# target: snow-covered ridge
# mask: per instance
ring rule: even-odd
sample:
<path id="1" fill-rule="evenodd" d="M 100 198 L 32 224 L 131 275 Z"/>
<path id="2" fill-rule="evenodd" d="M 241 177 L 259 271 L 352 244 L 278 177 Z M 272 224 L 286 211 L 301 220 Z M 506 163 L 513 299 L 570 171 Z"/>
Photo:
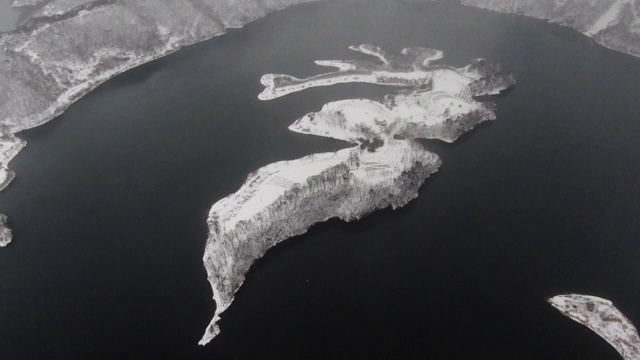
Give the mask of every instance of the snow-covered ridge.
<path id="1" fill-rule="evenodd" d="M 636 360 L 640 359 L 640 338 L 636 329 L 629 319 L 625 316 L 615 307 L 611 301 L 601 298 L 588 295 L 570 294 L 557 296 L 549 299 L 549 303 L 564 315 L 577 322 L 589 328 L 605 340 L 617 350 L 625 360 Z"/>
<path id="2" fill-rule="evenodd" d="M 209 235 L 203 259 L 213 291 L 216 308 L 215 314 L 200 343 L 204 345 L 219 333 L 220 314 L 230 306 L 252 263 L 280 241 L 306 232 L 311 225 L 336 217 L 347 221 L 356 220 L 375 210 L 390 207 L 394 209 L 403 206 L 418 195 L 418 190 L 426 178 L 440 167 L 440 157 L 427 151 L 415 140 L 419 138 L 439 139 L 450 142 L 482 121 L 496 119 L 492 104 L 475 101 L 474 96 L 498 93 L 514 84 L 513 75 L 501 71 L 497 64 L 479 58 L 463 68 L 430 65 L 431 60 L 442 58 L 442 51 L 421 48 L 407 48 L 394 57 L 371 45 L 360 45 L 351 49 L 376 57 L 382 64 L 365 61 L 318 61 L 318 65 L 335 67 L 339 70 L 305 79 L 297 79 L 287 75 L 267 74 L 261 79 L 266 88 L 259 97 L 266 100 L 308 88 L 346 82 L 364 82 L 405 88 L 401 93 L 387 96 L 380 101 L 355 99 L 327 103 L 320 111 L 306 115 L 289 126 L 292 131 L 350 141 L 356 146 L 335 152 L 315 154 L 295 160 L 279 162 L 264 166 L 248 176 L 245 183 L 239 190 L 214 204 L 208 216 Z"/>

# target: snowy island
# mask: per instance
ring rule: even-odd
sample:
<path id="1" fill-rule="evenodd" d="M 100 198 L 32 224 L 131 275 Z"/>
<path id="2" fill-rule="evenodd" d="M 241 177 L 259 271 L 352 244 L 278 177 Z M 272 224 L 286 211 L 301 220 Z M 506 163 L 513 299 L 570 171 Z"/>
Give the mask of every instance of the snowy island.
<path id="1" fill-rule="evenodd" d="M 289 128 L 298 133 L 329 137 L 352 142 L 354 146 L 340 151 L 310 155 L 296 160 L 277 162 L 263 167 L 249 175 L 244 185 L 235 193 L 217 202 L 210 210 L 208 219 L 209 235 L 203 259 L 213 291 L 216 308 L 214 317 L 199 344 L 204 345 L 219 333 L 218 321 L 221 313 L 230 306 L 252 263 L 269 249 L 285 239 L 304 233 L 314 224 L 332 218 L 339 218 L 348 221 L 356 220 L 377 209 L 402 207 L 417 196 L 419 188 L 427 177 L 438 170 L 441 162 L 436 154 L 426 151 L 416 139 L 439 139 L 450 143 L 482 121 L 495 120 L 494 104 L 476 101 L 474 97 L 499 93 L 516 83 L 511 73 L 501 72 L 498 64 L 482 59 L 476 59 L 467 67 L 457 68 L 431 64 L 434 60 L 442 58 L 442 51 L 422 48 L 406 48 L 397 56 L 389 55 L 376 46 L 360 45 L 351 49 L 376 57 L 379 62 L 359 61 L 318 61 L 318 65 L 335 67 L 337 71 L 302 79 L 286 75 L 265 74 L 261 81 L 266 87 L 258 98 L 266 100 L 309 88 L 347 82 L 361 82 L 399 87 L 403 90 L 381 100 L 353 99 L 328 103 L 320 111 L 308 114 L 293 123 Z"/>

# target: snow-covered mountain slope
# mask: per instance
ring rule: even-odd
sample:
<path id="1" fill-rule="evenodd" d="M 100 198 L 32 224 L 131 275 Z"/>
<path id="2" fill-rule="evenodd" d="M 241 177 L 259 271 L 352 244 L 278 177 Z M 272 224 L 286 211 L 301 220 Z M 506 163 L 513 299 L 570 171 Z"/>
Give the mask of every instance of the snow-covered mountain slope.
<path id="1" fill-rule="evenodd" d="M 597 42 L 609 48 L 640 57 L 640 0 L 462 0 L 463 4 L 505 13 L 511 13 L 525 15 L 548 20 L 552 22 L 573 28 L 591 37 Z"/>

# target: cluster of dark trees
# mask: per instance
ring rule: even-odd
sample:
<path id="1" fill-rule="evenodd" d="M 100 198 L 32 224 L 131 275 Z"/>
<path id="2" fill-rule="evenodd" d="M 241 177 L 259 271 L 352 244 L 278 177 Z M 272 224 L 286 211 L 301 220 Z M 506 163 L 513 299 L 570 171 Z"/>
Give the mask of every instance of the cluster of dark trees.
<path id="1" fill-rule="evenodd" d="M 357 138 L 360 143 L 360 149 L 366 149 L 370 152 L 374 152 L 379 148 L 384 145 L 384 141 L 378 136 L 374 136 L 374 137 L 370 139 L 366 138 Z"/>

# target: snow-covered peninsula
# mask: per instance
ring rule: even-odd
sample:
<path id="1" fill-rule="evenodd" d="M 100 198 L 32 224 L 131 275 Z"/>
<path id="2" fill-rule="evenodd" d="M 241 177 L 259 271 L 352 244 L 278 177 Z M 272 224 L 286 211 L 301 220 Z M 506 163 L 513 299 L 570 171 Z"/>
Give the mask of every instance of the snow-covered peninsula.
<path id="1" fill-rule="evenodd" d="M 268 13 L 295 4 L 313 0 L 178 0 L 170 1 L 148 0 L 43 0 L 39 1 L 14 1 L 13 6 L 26 6 L 37 5 L 38 9 L 13 32 L 0 34 L 0 190 L 10 183 L 15 174 L 8 168 L 9 162 L 27 144 L 14 133 L 43 124 L 60 114 L 71 104 L 108 79 L 129 69 L 171 53 L 184 46 L 196 43 L 224 33 L 226 28 L 238 28 Z"/>
<path id="2" fill-rule="evenodd" d="M 637 330 L 628 318 L 617 309 L 611 301 L 596 296 L 573 294 L 561 295 L 549 299 L 549 303 L 567 317 L 589 328 L 605 340 L 616 349 L 625 360 L 636 360 L 640 359 L 640 338 Z"/>
<path id="3" fill-rule="evenodd" d="M 353 147 L 335 152 L 315 154 L 295 160 L 278 162 L 263 167 L 249 175 L 244 185 L 235 193 L 217 202 L 210 210 L 208 219 L 209 235 L 205 251 L 204 262 L 213 291 L 216 308 L 215 314 L 200 343 L 204 345 L 219 333 L 218 321 L 221 313 L 229 307 L 251 264 L 273 246 L 286 239 L 306 232 L 311 225 L 334 217 L 349 221 L 356 220 L 375 210 L 388 207 L 397 208 L 403 206 L 418 195 L 418 190 L 426 178 L 437 170 L 441 162 L 436 154 L 428 152 L 415 140 L 421 138 L 439 139 L 450 143 L 480 122 L 495 119 L 493 104 L 475 101 L 475 96 L 499 93 L 515 83 L 511 73 L 502 72 L 497 64 L 483 59 L 475 59 L 470 65 L 460 68 L 432 65 L 431 61 L 442 57 L 442 51 L 422 48 L 406 48 L 398 55 L 390 55 L 375 46 L 361 45 L 351 49 L 376 57 L 379 62 L 357 61 L 318 61 L 319 65 L 335 67 L 339 70 L 305 79 L 299 79 L 286 75 L 267 74 L 261 79 L 266 88 L 259 96 L 263 101 L 308 88 L 347 82 L 362 82 L 400 87 L 404 90 L 380 100 L 354 99 L 328 103 L 320 111 L 308 114 L 293 123 L 289 129 L 300 133 L 336 138 L 354 143 Z"/>

